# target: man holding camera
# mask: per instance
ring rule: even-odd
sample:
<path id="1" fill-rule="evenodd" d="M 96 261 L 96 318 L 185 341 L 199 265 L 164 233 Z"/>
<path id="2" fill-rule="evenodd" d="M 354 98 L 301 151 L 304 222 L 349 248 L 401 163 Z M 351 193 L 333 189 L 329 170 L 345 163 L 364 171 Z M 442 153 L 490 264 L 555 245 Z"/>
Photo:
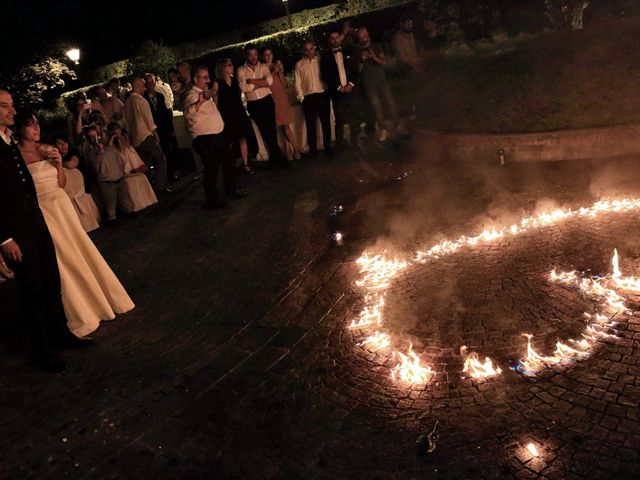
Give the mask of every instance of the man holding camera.
<path id="1" fill-rule="evenodd" d="M 101 196 L 104 202 L 107 224 L 113 224 L 116 220 L 117 206 L 124 174 L 113 143 L 117 140 L 117 136 L 109 135 L 109 139 L 106 146 L 99 140 L 96 128 L 89 128 L 85 134 L 86 140 L 83 149 L 83 156 L 92 167 L 95 172 Z"/>
<path id="2" fill-rule="evenodd" d="M 189 132 L 193 139 L 193 147 L 200 156 L 204 166 L 204 186 L 207 208 L 214 209 L 226 206 L 228 198 L 233 194 L 240 195 L 236 190 L 233 160 L 231 153 L 231 142 L 224 136 L 224 123 L 221 115 L 217 108 L 216 103 L 218 84 L 214 81 L 212 87 L 208 68 L 204 66 L 195 66 L 192 71 L 193 81 L 192 87 L 186 95 L 184 105 L 184 112 Z M 218 181 L 222 174 L 222 182 Z M 224 189 L 220 188 L 222 183 Z"/>

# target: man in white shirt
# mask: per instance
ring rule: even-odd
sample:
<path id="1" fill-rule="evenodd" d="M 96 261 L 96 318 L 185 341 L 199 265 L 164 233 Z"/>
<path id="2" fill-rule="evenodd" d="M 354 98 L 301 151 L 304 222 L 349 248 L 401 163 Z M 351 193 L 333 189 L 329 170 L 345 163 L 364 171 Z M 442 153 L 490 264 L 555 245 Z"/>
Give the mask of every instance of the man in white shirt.
<path id="1" fill-rule="evenodd" d="M 290 165 L 283 154 L 278 144 L 275 115 L 275 105 L 269 88 L 274 81 L 268 66 L 258 61 L 258 51 L 255 45 L 250 44 L 245 47 L 246 63 L 237 69 L 237 76 L 240 88 L 247 98 L 247 110 L 257 126 L 269 154 L 269 164 L 274 165 L 279 164 Z"/>
<path id="2" fill-rule="evenodd" d="M 134 78 L 132 85 L 133 89 L 126 102 L 125 102 L 124 113 L 132 144 L 137 152 L 148 167 L 154 167 L 155 171 L 155 186 L 157 190 L 166 190 L 167 174 L 167 162 L 159 143 L 159 137 L 149 104 L 143 96 L 145 89 L 145 81 L 141 78 Z"/>
<path id="3" fill-rule="evenodd" d="M 400 63 L 411 68 L 415 72 L 419 73 L 423 71 L 423 58 L 418 49 L 413 31 L 413 19 L 408 16 L 403 16 L 400 21 L 400 29 L 392 36 L 392 45 L 396 56 Z"/>
<path id="4" fill-rule="evenodd" d="M 224 207 L 232 195 L 243 196 L 247 193 L 236 191 L 235 174 L 231 152 L 231 142 L 224 136 L 224 122 L 215 102 L 217 98 L 217 82 L 210 88 L 211 81 L 207 67 L 201 66 L 195 66 L 192 71 L 193 77 L 193 83 L 184 100 L 184 112 L 188 130 L 193 139 L 193 147 L 201 157 L 204 168 L 204 186 L 207 208 L 214 209 Z M 218 179 L 222 175 L 223 190 Z"/>
<path id="5" fill-rule="evenodd" d="M 329 98 L 321 74 L 320 61 L 317 55 L 313 42 L 307 40 L 303 46 L 303 58 L 296 63 L 294 71 L 296 97 L 302 104 L 304 110 L 308 144 L 310 156 L 317 155 L 316 120 L 320 120 L 322 131 L 324 151 L 328 156 L 333 156 L 333 151 L 331 145 L 330 108 Z"/>

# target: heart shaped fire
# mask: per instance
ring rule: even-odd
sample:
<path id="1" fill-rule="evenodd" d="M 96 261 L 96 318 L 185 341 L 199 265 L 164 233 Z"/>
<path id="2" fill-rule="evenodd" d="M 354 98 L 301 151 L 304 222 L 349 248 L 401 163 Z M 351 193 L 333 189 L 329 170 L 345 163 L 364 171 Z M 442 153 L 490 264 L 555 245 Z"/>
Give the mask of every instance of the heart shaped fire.
<path id="1" fill-rule="evenodd" d="M 391 258 L 384 253 L 364 252 L 357 262 L 361 270 L 356 285 L 362 292 L 365 306 L 347 327 L 357 336 L 359 345 L 370 352 L 376 352 L 386 359 L 396 359 L 390 375 L 393 380 L 407 386 L 428 384 L 435 374 L 432 367 L 423 360 L 419 352 L 414 351 L 411 343 L 404 349 L 394 348 L 403 341 L 395 338 L 385 320 L 385 306 L 390 288 L 400 274 L 415 266 L 431 263 L 460 251 L 509 237 L 513 237 L 545 227 L 556 226 L 569 219 L 586 219 L 612 213 L 621 213 L 640 210 L 640 200 L 635 199 L 597 201 L 591 207 L 576 209 L 560 209 L 521 219 L 519 223 L 502 228 L 492 228 L 472 237 L 462 236 L 455 240 L 444 240 L 427 249 L 418 251 L 408 259 Z M 593 304 L 593 308 L 582 313 L 585 327 L 575 337 L 558 340 L 553 351 L 545 353 L 535 346 L 535 336 L 527 330 L 519 333 L 526 338 L 526 345 L 512 369 L 526 376 L 535 376 L 549 368 L 562 368 L 585 359 L 594 353 L 601 342 L 613 342 L 617 340 L 616 323 L 634 316 L 629 304 L 629 296 L 640 294 L 640 277 L 626 276 L 620 270 L 618 252 L 614 249 L 608 273 L 598 276 L 576 271 L 550 271 L 545 279 L 550 283 L 574 289 Z M 504 369 L 489 357 L 481 358 L 480 353 L 460 344 L 460 354 L 463 360 L 462 375 L 480 381 L 500 378 Z"/>

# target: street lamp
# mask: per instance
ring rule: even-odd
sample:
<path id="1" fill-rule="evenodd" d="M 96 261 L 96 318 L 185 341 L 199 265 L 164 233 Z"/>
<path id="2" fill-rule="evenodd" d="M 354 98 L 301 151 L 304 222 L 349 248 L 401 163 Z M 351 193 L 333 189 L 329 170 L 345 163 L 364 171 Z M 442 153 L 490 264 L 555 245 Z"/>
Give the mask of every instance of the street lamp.
<path id="1" fill-rule="evenodd" d="M 289 28 L 291 29 L 293 28 L 292 23 L 289 6 L 289 4 L 288 0 L 282 0 L 282 1 L 284 5 L 287 17 Z"/>
<path id="2" fill-rule="evenodd" d="M 67 51 L 66 54 L 70 60 L 72 60 L 77 66 L 79 63 L 80 55 L 80 51 L 78 48 L 74 48 Z"/>

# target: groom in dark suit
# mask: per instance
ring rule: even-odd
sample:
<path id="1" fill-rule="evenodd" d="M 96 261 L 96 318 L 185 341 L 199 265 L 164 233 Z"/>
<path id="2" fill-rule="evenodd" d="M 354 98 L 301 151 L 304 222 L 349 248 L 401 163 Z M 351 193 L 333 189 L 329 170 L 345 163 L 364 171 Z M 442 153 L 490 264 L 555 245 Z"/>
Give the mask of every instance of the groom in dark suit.
<path id="1" fill-rule="evenodd" d="M 62 303 L 60 278 L 54 246 L 38 203 L 34 183 L 9 128 L 14 124 L 15 111 L 12 98 L 8 91 L 0 88 L 0 190 L 3 196 L 0 206 L 0 250 L 15 273 L 15 278 L 20 290 L 23 323 L 30 336 L 38 366 L 47 372 L 58 373 L 65 369 L 65 365 L 54 352 L 54 348 L 85 346 L 89 343 L 78 339 L 69 331 Z"/>
<path id="2" fill-rule="evenodd" d="M 337 30 L 331 30 L 328 39 L 331 50 L 322 56 L 321 65 L 322 78 L 326 84 L 331 97 L 335 119 L 336 147 L 341 147 L 344 143 L 344 125 L 349 125 L 351 145 L 355 147 L 360 128 L 360 116 L 357 90 L 359 71 L 359 63 L 357 57 L 351 48 L 342 46 L 344 36 Z"/>

